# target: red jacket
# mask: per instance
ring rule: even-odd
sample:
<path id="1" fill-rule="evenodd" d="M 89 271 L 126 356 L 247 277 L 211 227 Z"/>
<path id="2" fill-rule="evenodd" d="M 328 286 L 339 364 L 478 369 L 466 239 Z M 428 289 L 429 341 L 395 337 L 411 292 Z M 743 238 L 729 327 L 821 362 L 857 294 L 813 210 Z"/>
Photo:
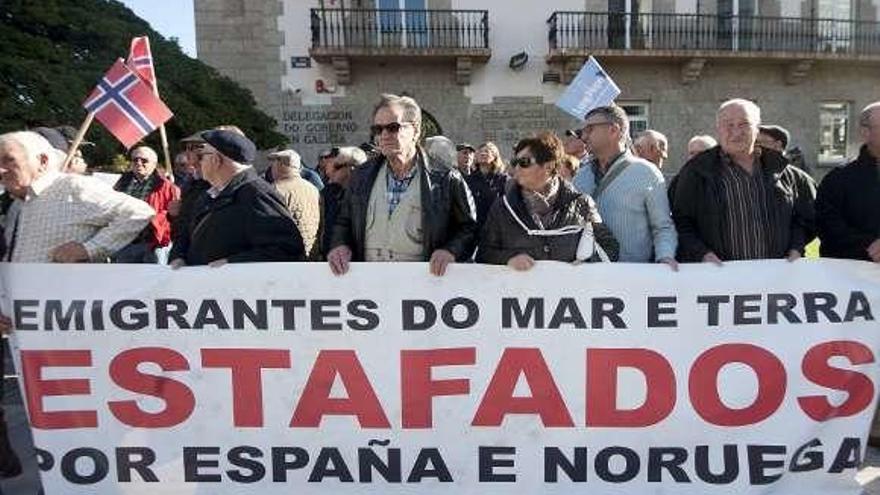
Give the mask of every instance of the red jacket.
<path id="1" fill-rule="evenodd" d="M 151 248 L 167 246 L 171 241 L 171 224 L 168 217 L 168 207 L 171 202 L 179 198 L 180 194 L 179 188 L 166 178 L 157 172 L 153 172 L 159 180 L 153 189 L 144 200 L 157 212 L 144 234 L 145 238 Z M 133 178 L 132 172 L 125 172 L 115 185 L 113 189 L 122 190 Z"/>

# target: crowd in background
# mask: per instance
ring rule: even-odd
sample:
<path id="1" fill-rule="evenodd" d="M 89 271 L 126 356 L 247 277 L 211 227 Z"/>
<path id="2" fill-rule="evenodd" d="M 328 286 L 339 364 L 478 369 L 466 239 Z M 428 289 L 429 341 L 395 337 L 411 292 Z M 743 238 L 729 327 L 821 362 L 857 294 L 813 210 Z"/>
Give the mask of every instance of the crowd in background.
<path id="1" fill-rule="evenodd" d="M 880 262 L 880 101 L 865 108 L 859 117 L 860 154 L 852 163 L 831 172 L 817 189 L 797 153 L 788 149 L 791 134 L 780 126 L 762 125 L 760 108 L 749 100 L 735 99 L 724 102 L 717 111 L 715 128 L 688 141 L 688 161 L 669 182 L 662 172 L 670 149 L 664 134 L 650 129 L 631 139 L 628 116 L 618 105 L 595 108 L 585 115 L 582 127 L 559 135 L 549 131 L 522 137 L 505 162 L 502 151 L 490 141 L 477 146 L 436 136 L 422 140 L 422 115 L 418 103 L 411 98 L 384 94 L 372 112 L 371 144 L 333 148 L 322 155 L 313 171 L 293 149 L 268 154 L 269 167 L 261 174 L 256 172 L 257 147 L 239 128 L 229 125 L 198 132 L 183 140 L 171 171 L 159 167 L 156 151 L 140 145 L 130 152 L 130 169 L 112 185 L 86 175 L 81 154 L 69 153 L 70 137 L 63 129 L 41 128 L 0 135 L 0 179 L 5 190 L 0 205 L 0 254 L 5 262 L 64 262 L 166 263 L 174 269 L 197 265 L 221 266 L 227 263 L 300 261 L 327 262 L 334 275 L 345 275 L 352 262 L 427 262 L 430 273 L 442 277 L 453 263 L 501 264 L 523 272 L 542 259 L 576 264 L 595 262 L 661 263 L 676 271 L 680 263 L 772 259 L 797 260 L 818 235 L 823 256 Z M 22 470 L 6 439 L 5 424 L 0 417 L 0 477 L 16 476 Z M 0 332 L 13 329 L 9 318 L 0 314 Z"/>

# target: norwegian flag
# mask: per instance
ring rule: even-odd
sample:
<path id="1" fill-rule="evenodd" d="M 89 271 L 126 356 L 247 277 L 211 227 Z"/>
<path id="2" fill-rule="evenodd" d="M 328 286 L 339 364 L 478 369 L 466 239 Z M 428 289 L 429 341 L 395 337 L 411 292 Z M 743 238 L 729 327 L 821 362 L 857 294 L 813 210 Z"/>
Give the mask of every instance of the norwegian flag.
<path id="1" fill-rule="evenodd" d="M 149 84 L 154 89 L 156 85 L 156 78 L 149 40 L 147 36 L 133 38 L 131 41 L 130 50 L 126 63 L 130 67 L 139 73 Z"/>
<path id="2" fill-rule="evenodd" d="M 97 86 L 83 104 L 87 111 L 94 113 L 96 118 L 128 149 L 172 117 L 172 113 L 159 97 L 155 95 L 149 85 L 130 69 L 120 58 L 101 79 Z"/>

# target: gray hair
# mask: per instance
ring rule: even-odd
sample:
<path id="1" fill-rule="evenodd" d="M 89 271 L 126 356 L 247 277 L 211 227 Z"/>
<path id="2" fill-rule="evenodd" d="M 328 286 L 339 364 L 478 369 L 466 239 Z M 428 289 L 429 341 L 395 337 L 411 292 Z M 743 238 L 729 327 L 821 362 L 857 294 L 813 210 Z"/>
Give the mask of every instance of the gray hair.
<path id="1" fill-rule="evenodd" d="M 859 121 L 860 127 L 870 128 L 871 124 L 870 120 L 874 110 L 880 109 L 880 101 L 877 101 L 870 104 L 864 108 L 860 114 Z"/>
<path id="2" fill-rule="evenodd" d="M 40 155 L 45 155 L 47 158 L 47 172 L 59 172 L 67 155 L 57 150 L 42 136 L 37 133 L 30 131 L 17 131 L 0 135 L 0 148 L 4 147 L 11 143 L 14 143 L 22 148 L 27 158 L 28 162 L 31 166 L 38 166 L 40 162 Z"/>
<path id="3" fill-rule="evenodd" d="M 431 160 L 440 164 L 454 168 L 457 162 L 457 153 L 455 143 L 445 136 L 434 136 L 425 139 L 424 146 L 426 153 Z"/>
<path id="4" fill-rule="evenodd" d="M 300 154 L 294 150 L 288 149 L 273 153 L 268 156 L 269 159 L 277 160 L 283 166 L 299 171 L 302 167 L 302 159 Z"/>
<path id="5" fill-rule="evenodd" d="M 688 142 L 688 146 L 691 146 L 693 144 L 698 144 L 704 147 L 704 149 L 709 149 L 714 147 L 718 144 L 715 138 L 709 135 L 696 135 L 691 138 Z"/>
<path id="6" fill-rule="evenodd" d="M 621 142 L 629 142 L 630 138 L 629 133 L 629 122 L 628 117 L 624 109 L 613 103 L 611 105 L 594 108 L 585 114 L 584 121 L 595 115 L 599 115 L 603 117 L 608 121 L 614 123 L 620 127 L 622 133 Z"/>
<path id="7" fill-rule="evenodd" d="M 655 145 L 661 142 L 666 146 L 668 146 L 668 140 L 666 136 L 658 131 L 649 129 L 639 134 L 634 143 L 637 147 L 641 146 L 644 144 L 649 144 Z"/>
<path id="8" fill-rule="evenodd" d="M 366 154 L 361 148 L 348 146 L 346 147 L 340 147 L 336 156 L 336 160 L 341 163 L 356 167 L 365 163 L 368 159 Z"/>
<path id="9" fill-rule="evenodd" d="M 147 155 L 150 160 L 154 163 L 158 163 L 158 155 L 153 149 L 148 146 L 140 146 L 135 148 L 131 151 L 130 156 L 133 156 L 135 152 L 140 151 Z"/>
<path id="10" fill-rule="evenodd" d="M 733 98 L 735 99 L 730 99 L 724 102 L 720 105 L 716 115 L 716 122 L 719 120 L 722 113 L 729 108 L 736 107 L 742 108 L 746 113 L 751 121 L 756 125 L 761 124 L 761 108 L 755 103 L 753 101 L 741 98 Z"/>
<path id="11" fill-rule="evenodd" d="M 404 120 L 413 124 L 416 129 L 418 135 L 422 127 L 422 111 L 416 100 L 408 96 L 402 96 L 391 94 L 382 94 L 380 100 L 374 108 L 372 115 L 373 119 L 380 109 L 394 107 L 394 106 L 402 108 Z"/>

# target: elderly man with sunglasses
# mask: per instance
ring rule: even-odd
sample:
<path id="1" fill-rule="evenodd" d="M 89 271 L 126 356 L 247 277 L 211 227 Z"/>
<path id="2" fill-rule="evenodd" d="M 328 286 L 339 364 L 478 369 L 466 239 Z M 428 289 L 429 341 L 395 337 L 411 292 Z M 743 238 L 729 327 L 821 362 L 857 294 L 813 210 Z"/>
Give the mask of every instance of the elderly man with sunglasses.
<path id="1" fill-rule="evenodd" d="M 112 261 L 118 263 L 160 263 L 159 254 L 171 243 L 171 223 L 169 217 L 169 205 L 180 197 L 180 190 L 158 170 L 158 156 L 154 150 L 146 146 L 138 146 L 131 153 L 130 170 L 122 175 L 113 188 L 145 202 L 155 210 L 156 214 L 150 223 L 136 239 L 111 257 Z"/>
<path id="2" fill-rule="evenodd" d="M 451 262 L 468 260 L 473 252 L 477 230 L 475 207 L 466 183 L 458 171 L 447 164 L 433 163 L 417 143 L 421 132 L 421 110 L 413 98 L 384 94 L 373 112 L 372 134 L 376 136 L 381 155 L 353 172 L 350 184 L 337 215 L 331 238 L 331 249 L 326 257 L 334 274 L 341 275 L 347 272 L 351 261 L 384 261 L 400 262 L 429 261 L 431 274 L 442 276 Z"/>
<path id="3" fill-rule="evenodd" d="M 597 203 L 600 214 L 620 244 L 620 254 L 619 261 L 640 263 L 655 262 L 667 264 L 675 271 L 678 267 L 675 257 L 677 245 L 677 233 L 671 216 L 664 178 L 656 166 L 647 161 L 632 154 L 629 149 L 629 123 L 627 115 L 621 107 L 613 105 L 596 108 L 587 113 L 581 136 L 595 159 L 589 165 L 581 167 L 572 184 L 582 193 L 591 195 Z"/>

